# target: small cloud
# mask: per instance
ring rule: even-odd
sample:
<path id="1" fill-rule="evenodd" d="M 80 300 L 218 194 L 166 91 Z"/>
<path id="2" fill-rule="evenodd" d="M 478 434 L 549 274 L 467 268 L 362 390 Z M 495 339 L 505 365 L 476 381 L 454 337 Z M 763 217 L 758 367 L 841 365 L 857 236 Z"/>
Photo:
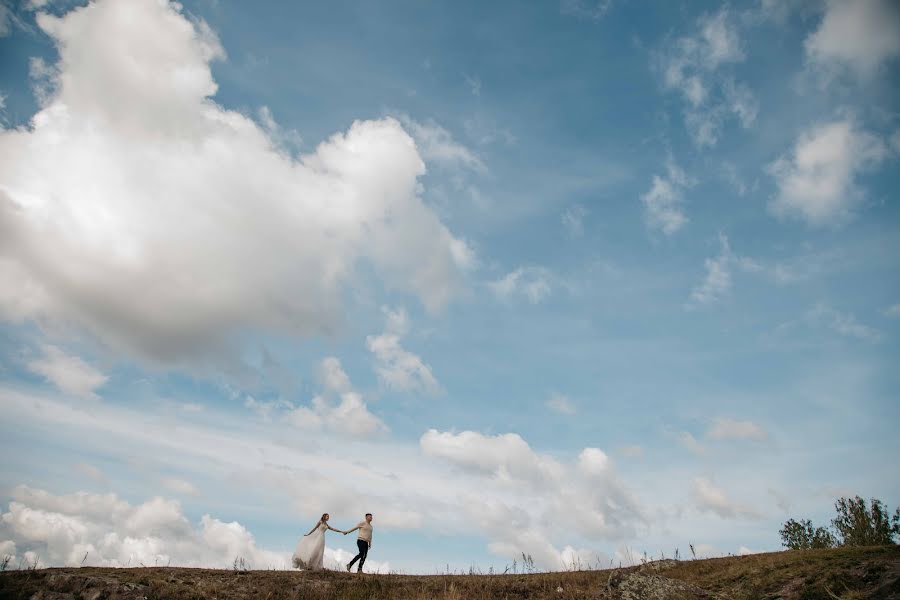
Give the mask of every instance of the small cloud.
<path id="1" fill-rule="evenodd" d="M 320 382 L 326 391 L 338 393 L 342 393 L 351 390 L 352 386 L 348 375 L 343 369 L 339 360 L 335 357 L 327 357 L 321 361 L 318 370 L 318 374 Z"/>
<path id="2" fill-rule="evenodd" d="M 567 208 L 562 214 L 561 221 L 568 234 L 572 237 L 580 237 L 584 232 L 583 222 L 589 211 L 583 206 L 578 203 Z"/>
<path id="3" fill-rule="evenodd" d="M 248 394 L 245 399 L 244 406 L 254 412 L 260 417 L 265 420 L 268 421 L 272 412 L 279 406 L 279 402 L 273 401 L 263 402 Z"/>
<path id="4" fill-rule="evenodd" d="M 443 391 L 428 365 L 417 355 L 405 349 L 401 344 L 401 340 L 408 330 L 408 317 L 404 309 L 390 310 L 386 306 L 383 310 L 386 317 L 385 331 L 381 334 L 367 336 L 366 345 L 376 360 L 375 371 L 384 386 L 399 391 L 411 391 L 435 395 Z"/>
<path id="5" fill-rule="evenodd" d="M 696 439 L 690 432 L 683 431 L 676 435 L 677 441 L 683 446 L 693 453 L 700 456 L 706 455 L 708 451 L 707 447 Z"/>
<path id="6" fill-rule="evenodd" d="M 719 256 L 705 259 L 704 264 L 706 272 L 704 279 L 691 293 L 691 302 L 697 304 L 709 304 L 718 300 L 730 290 L 732 284 L 730 267 L 733 257 L 729 244 L 728 239 L 725 235 L 719 234 L 720 248 Z"/>
<path id="7" fill-rule="evenodd" d="M 450 132 L 435 121 L 430 119 L 424 122 L 417 121 L 402 113 L 397 116 L 403 126 L 415 140 L 416 146 L 427 163 L 437 164 L 446 168 L 465 169 L 481 173 L 487 172 L 487 167 L 479 157 L 470 149 L 456 140 Z"/>
<path id="8" fill-rule="evenodd" d="M 651 187 L 641 198 L 645 211 L 645 223 L 649 229 L 660 231 L 667 235 L 672 235 L 683 227 L 688 221 L 682 206 L 684 189 L 691 186 L 693 182 L 673 160 L 669 159 L 666 165 L 667 174 L 663 176 L 657 175 L 653 176 Z"/>
<path id="9" fill-rule="evenodd" d="M 884 315 L 893 318 L 900 317 L 900 303 L 897 303 L 886 309 L 885 308 Z"/>
<path id="10" fill-rule="evenodd" d="M 173 493 L 185 496 L 197 497 L 201 496 L 198 490 L 192 483 L 178 478 L 167 477 L 161 479 L 161 485 Z"/>
<path id="11" fill-rule="evenodd" d="M 108 381 L 108 377 L 78 357 L 67 354 L 58 347 L 48 344 L 42 344 L 43 357 L 29 362 L 27 366 L 32 372 L 41 375 L 64 393 L 90 400 L 99 400 L 99 396 L 94 392 Z"/>
<path id="12" fill-rule="evenodd" d="M 71 466 L 74 471 L 91 479 L 98 483 L 107 484 L 108 480 L 104 473 L 98 468 L 87 463 L 78 463 Z"/>
<path id="13" fill-rule="evenodd" d="M 543 267 L 519 267 L 519 268 L 494 281 L 488 282 L 488 286 L 499 300 L 510 301 L 516 296 L 522 295 L 532 304 L 539 304 L 551 294 L 550 277 L 550 271 Z"/>
<path id="14" fill-rule="evenodd" d="M 858 128 L 852 120 L 844 119 L 812 127 L 800 135 L 790 155 L 781 157 L 767 166 L 765 171 L 775 179 L 777 191 L 769 206 L 770 212 L 780 219 L 796 218 L 805 221 L 812 226 L 840 225 L 847 221 L 864 198 L 864 193 L 855 182 L 858 175 L 879 165 L 890 154 L 886 145 L 880 138 Z"/>
<path id="15" fill-rule="evenodd" d="M 260 124 L 263 130 L 268 134 L 269 138 L 276 147 L 291 154 L 292 154 L 301 148 L 303 144 L 302 136 L 294 129 L 285 129 L 275 121 L 274 117 L 271 110 L 268 106 L 262 106 L 258 112 Z"/>
<path id="16" fill-rule="evenodd" d="M 808 36 L 804 43 L 808 64 L 824 72 L 829 78 L 845 70 L 849 71 L 863 79 L 871 79 L 881 66 L 900 56 L 900 5 L 894 0 L 849 0 L 838 2 L 827 2 L 823 18 L 817 29 Z"/>
<path id="17" fill-rule="evenodd" d="M 467 137 L 471 139 L 480 145 L 484 145 L 496 143 L 501 143 L 507 145 L 514 145 L 517 141 L 517 137 L 508 129 L 500 127 L 496 123 L 481 116 L 477 116 L 463 120 L 463 124 Z"/>
<path id="18" fill-rule="evenodd" d="M 661 74 L 664 87 L 679 92 L 685 102 L 684 117 L 686 127 L 696 145 L 701 148 L 715 146 L 720 138 L 721 130 L 728 116 L 734 116 L 744 130 L 749 128 L 755 120 L 758 110 L 758 102 L 749 87 L 719 73 L 722 66 L 743 61 L 745 57 L 738 29 L 729 10 L 725 7 L 713 14 L 704 14 L 697 19 L 695 32 L 685 35 L 666 45 L 656 56 L 656 68 Z"/>
<path id="19" fill-rule="evenodd" d="M 352 390 L 352 386 L 338 359 L 334 357 L 326 357 L 319 366 L 319 372 L 325 387 L 324 394 L 315 396 L 308 406 L 299 406 L 287 405 L 288 410 L 281 415 L 282 420 L 300 429 L 315 431 L 325 429 L 347 436 L 360 437 L 378 436 L 386 433 L 390 430 L 379 418 L 370 412 L 361 394 Z"/>
<path id="20" fill-rule="evenodd" d="M 843 336 L 875 342 L 880 341 L 882 336 L 878 330 L 857 321 L 856 317 L 851 313 L 842 313 L 820 302 L 805 315 L 806 321 L 812 324 L 823 326 Z"/>
<path id="21" fill-rule="evenodd" d="M 557 393 L 553 393 L 550 399 L 547 400 L 545 404 L 548 408 L 565 415 L 574 415 L 576 412 L 576 408 L 572 402 L 564 395 Z"/>
<path id="22" fill-rule="evenodd" d="M 595 21 L 599 21 L 608 11 L 613 4 L 613 0 L 561 0 L 560 5 L 561 14 L 572 16 L 577 18 Z"/>
<path id="23" fill-rule="evenodd" d="M 760 426 L 748 420 L 743 421 L 720 417 L 715 420 L 705 435 L 711 439 L 723 440 L 724 439 L 746 439 L 760 441 L 767 439 L 769 435 Z"/>
<path id="24" fill-rule="evenodd" d="M 697 507 L 702 510 L 714 513 L 723 518 L 758 518 L 759 514 L 754 510 L 744 506 L 729 499 L 723 490 L 717 487 L 710 479 L 703 477 L 696 477 L 692 483 L 692 495 Z"/>
<path id="25" fill-rule="evenodd" d="M 477 97 L 480 96 L 482 86 L 481 81 L 478 77 L 467 75 L 469 74 L 464 74 L 464 78 L 466 83 L 469 87 L 472 94 Z"/>
<path id="26" fill-rule="evenodd" d="M 12 31 L 10 8 L 5 4 L 0 4 L 0 38 L 6 37 L 10 35 Z"/>

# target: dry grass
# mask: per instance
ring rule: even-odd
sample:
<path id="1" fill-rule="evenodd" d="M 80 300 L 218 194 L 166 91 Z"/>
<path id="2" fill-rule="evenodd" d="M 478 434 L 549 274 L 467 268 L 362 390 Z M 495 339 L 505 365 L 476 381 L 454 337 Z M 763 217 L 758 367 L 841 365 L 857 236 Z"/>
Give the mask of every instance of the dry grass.
<path id="1" fill-rule="evenodd" d="M 149 600 L 178 599 L 234 598 L 339 600 L 387 599 L 413 600 L 430 599 L 452 600 L 497 598 L 506 599 L 605 599 L 605 587 L 612 570 L 502 575 L 353 575 L 343 572 L 240 571 L 175 568 L 114 569 L 86 567 L 0 573 L 0 599 L 25 598 L 88 599 L 145 598 Z M 900 546 L 798 551 L 680 562 L 662 572 L 665 576 L 683 580 L 715 593 L 721 598 L 737 600 L 784 598 L 803 600 L 839 600 L 900 598 Z"/>

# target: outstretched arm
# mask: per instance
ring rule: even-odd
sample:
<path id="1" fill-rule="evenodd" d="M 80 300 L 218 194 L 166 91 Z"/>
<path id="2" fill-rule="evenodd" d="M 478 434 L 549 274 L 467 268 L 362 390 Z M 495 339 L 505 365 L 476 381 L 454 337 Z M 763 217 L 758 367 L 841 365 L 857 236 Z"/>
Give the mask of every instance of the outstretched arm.
<path id="1" fill-rule="evenodd" d="M 327 530 L 328 529 L 336 532 L 343 533 L 347 533 L 342 530 L 336 529 L 332 527 L 326 523 Z"/>
<path id="2" fill-rule="evenodd" d="M 347 534 L 351 533 L 354 531 L 358 530 L 360 527 L 360 525 L 358 525 L 353 528 L 344 532 Z"/>
<path id="3" fill-rule="evenodd" d="M 304 534 L 304 537 L 308 536 L 314 532 L 318 527 L 320 523 L 321 522 L 317 522 L 311 530 L 306 534 Z"/>

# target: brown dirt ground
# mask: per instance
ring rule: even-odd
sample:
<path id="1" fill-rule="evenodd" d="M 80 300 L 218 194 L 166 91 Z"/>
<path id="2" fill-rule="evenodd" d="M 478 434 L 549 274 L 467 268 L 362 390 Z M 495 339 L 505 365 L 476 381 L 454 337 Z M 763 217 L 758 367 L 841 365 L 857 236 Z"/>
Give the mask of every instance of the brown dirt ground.
<path id="1" fill-rule="evenodd" d="M 294 599 L 327 599 L 350 600 L 377 599 L 421 600 L 540 599 L 578 600 L 607 598 L 607 583 L 614 570 L 504 575 L 352 575 L 344 572 L 244 571 L 178 568 L 132 568 L 124 569 L 84 567 L 15 571 L 0 573 L 0 599 L 95 600 L 171 600 L 259 598 L 265 600 Z M 687 582 L 725 600 L 755 600 L 783 598 L 793 600 L 865 600 L 900 599 L 900 546 L 781 552 L 744 556 L 674 562 L 669 560 L 657 571 L 653 564 L 627 571 L 649 572 Z"/>

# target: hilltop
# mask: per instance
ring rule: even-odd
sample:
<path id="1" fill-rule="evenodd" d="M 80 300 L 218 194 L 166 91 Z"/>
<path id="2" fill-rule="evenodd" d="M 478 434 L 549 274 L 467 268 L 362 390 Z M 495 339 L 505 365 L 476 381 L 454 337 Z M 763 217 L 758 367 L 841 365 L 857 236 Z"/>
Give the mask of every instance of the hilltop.
<path id="1" fill-rule="evenodd" d="M 900 546 L 777 552 L 744 556 L 682 561 L 665 560 L 623 569 L 506 575 L 353 575 L 342 572 L 307 573 L 287 571 L 245 571 L 175 568 L 57 568 L 28 571 L 10 571 L 0 574 L 0 599 L 66 600 L 135 599 L 162 600 L 259 598 L 269 600 L 290 599 L 392 599 L 409 600 L 430 599 L 453 600 L 498 598 L 513 599 L 635 599 L 714 598 L 726 600 L 776 599 L 822 600 L 900 599 Z"/>

